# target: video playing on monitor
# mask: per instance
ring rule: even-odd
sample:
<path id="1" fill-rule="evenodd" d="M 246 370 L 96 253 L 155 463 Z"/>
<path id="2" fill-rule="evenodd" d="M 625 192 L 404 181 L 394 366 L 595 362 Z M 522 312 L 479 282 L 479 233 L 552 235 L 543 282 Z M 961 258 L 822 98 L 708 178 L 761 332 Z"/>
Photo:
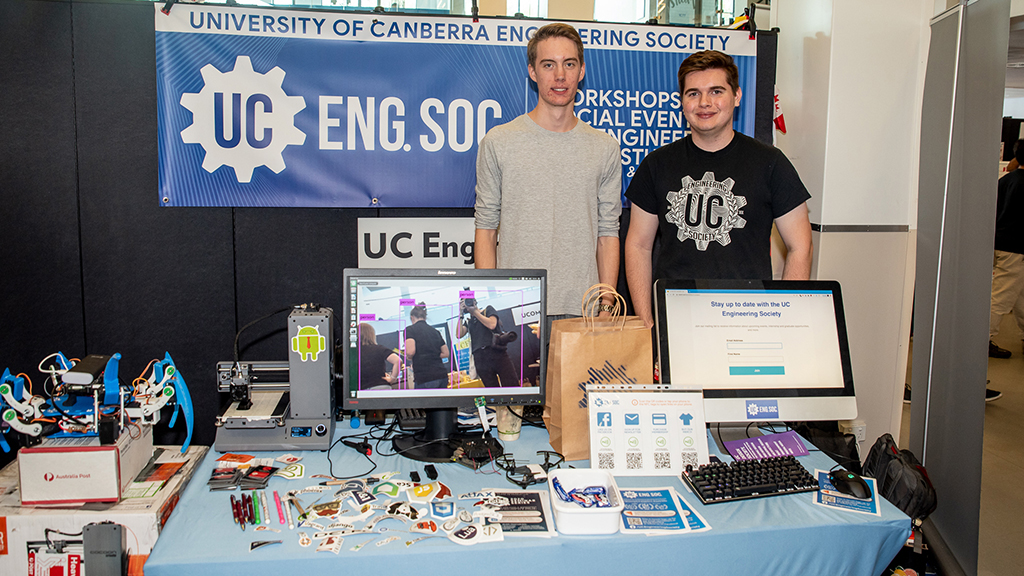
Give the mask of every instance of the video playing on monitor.
<path id="1" fill-rule="evenodd" d="M 541 396 L 541 325 L 544 289 L 543 274 L 517 275 L 504 271 L 468 271 L 442 276 L 430 271 L 400 271 L 346 270 L 346 283 L 349 299 L 346 363 L 346 404 L 378 408 L 472 406 L 474 397 L 500 398 L 499 403 L 528 403 L 538 401 Z"/>

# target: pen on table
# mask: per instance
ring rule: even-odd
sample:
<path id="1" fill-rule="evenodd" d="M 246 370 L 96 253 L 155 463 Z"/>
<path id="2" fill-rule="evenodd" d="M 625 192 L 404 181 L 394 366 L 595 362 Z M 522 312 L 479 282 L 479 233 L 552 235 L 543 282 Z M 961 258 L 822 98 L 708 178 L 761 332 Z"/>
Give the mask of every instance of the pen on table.
<path id="1" fill-rule="evenodd" d="M 238 523 L 239 521 L 237 506 L 236 500 L 233 494 L 230 497 L 231 510 L 233 519 L 233 522 Z"/>
<path id="2" fill-rule="evenodd" d="M 232 494 L 232 509 L 234 517 L 243 532 L 245 529 L 245 520 L 244 515 L 242 511 L 242 503 L 241 499 L 236 500 Z"/>
<path id="3" fill-rule="evenodd" d="M 289 504 L 292 500 L 289 495 L 285 504 L 285 508 L 289 530 L 294 529 L 294 523 L 291 508 Z"/>
<path id="4" fill-rule="evenodd" d="M 255 512 L 251 495 L 246 494 L 245 497 L 247 502 L 247 506 L 248 522 L 251 524 L 255 524 Z"/>
<path id="5" fill-rule="evenodd" d="M 285 515 L 280 497 L 278 491 L 274 490 L 273 493 L 277 509 L 278 516 L 280 524 L 285 524 L 286 520 Z"/>
<path id="6" fill-rule="evenodd" d="M 271 522 L 267 497 L 264 490 L 260 490 L 259 494 L 261 506 L 262 506 L 263 522 L 264 524 L 269 525 Z"/>
<path id="7" fill-rule="evenodd" d="M 253 503 L 253 511 L 254 517 L 253 524 L 256 525 L 260 524 L 260 509 L 259 496 L 256 490 L 253 490 L 249 500 Z"/>
<path id="8" fill-rule="evenodd" d="M 319 485 L 324 486 L 330 486 L 345 485 L 350 481 L 340 480 L 332 480 L 326 481 L 319 483 Z"/>

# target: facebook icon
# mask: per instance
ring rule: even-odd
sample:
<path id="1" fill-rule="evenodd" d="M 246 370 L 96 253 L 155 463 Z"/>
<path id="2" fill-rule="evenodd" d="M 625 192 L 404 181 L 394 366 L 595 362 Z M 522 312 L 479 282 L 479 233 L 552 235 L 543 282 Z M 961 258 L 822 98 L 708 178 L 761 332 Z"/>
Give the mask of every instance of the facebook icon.
<path id="1" fill-rule="evenodd" d="M 598 418 L 598 426 L 605 427 L 611 426 L 612 421 L 612 417 L 610 412 L 599 412 L 597 416 Z"/>

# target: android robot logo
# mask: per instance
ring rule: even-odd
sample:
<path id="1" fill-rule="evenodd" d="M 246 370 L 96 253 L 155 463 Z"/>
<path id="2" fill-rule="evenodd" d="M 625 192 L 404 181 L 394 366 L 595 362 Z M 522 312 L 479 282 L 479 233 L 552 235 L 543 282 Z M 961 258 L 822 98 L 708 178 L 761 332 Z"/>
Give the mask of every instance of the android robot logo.
<path id="1" fill-rule="evenodd" d="M 316 362 L 320 353 L 326 350 L 326 338 L 319 334 L 319 326 L 299 326 L 296 336 L 292 337 L 292 351 L 298 353 L 302 362 L 311 361 Z"/>

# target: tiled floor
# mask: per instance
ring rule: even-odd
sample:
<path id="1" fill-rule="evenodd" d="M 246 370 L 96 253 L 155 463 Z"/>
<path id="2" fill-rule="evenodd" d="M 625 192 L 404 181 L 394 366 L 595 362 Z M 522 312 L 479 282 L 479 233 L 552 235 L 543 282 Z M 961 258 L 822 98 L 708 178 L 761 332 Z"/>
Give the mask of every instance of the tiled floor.
<path id="1" fill-rule="evenodd" d="M 1004 397 L 987 404 L 984 436 L 979 545 L 979 563 L 977 572 L 978 576 L 1003 576 L 1011 574 L 1024 574 L 1024 472 L 1024 352 L 1021 340 L 1016 338 L 1012 318 L 1007 315 L 995 343 L 1012 351 L 1013 355 L 1010 359 L 989 359 L 989 387 L 1001 391 Z M 910 418 L 910 406 L 904 403 L 903 426 L 900 437 L 900 447 L 908 446 L 907 434 Z M 966 566 L 967 574 L 975 572 Z"/>

